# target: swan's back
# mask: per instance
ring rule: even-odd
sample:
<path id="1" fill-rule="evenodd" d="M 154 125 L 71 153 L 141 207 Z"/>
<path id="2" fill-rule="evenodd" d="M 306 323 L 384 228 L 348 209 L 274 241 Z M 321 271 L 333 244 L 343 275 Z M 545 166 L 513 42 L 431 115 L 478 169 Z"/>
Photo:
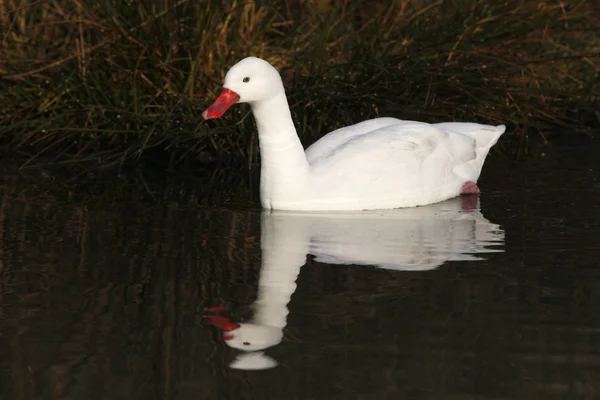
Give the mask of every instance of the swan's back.
<path id="1" fill-rule="evenodd" d="M 349 141 L 361 135 L 372 133 L 387 126 L 400 124 L 405 121 L 394 118 L 377 118 L 364 121 L 353 125 L 340 128 L 327 134 L 308 147 L 305 152 L 308 163 L 311 164 L 318 160 L 328 156 L 334 151 Z"/>

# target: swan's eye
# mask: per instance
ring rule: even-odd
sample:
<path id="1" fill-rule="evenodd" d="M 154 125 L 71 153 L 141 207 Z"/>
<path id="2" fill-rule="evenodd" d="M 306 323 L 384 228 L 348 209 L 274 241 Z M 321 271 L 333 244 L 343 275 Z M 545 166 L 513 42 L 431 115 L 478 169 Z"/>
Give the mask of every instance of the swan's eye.
<path id="1" fill-rule="evenodd" d="M 244 77 L 243 80 L 244 83 L 246 83 L 250 81 L 250 78 L 248 77 Z"/>
<path id="2" fill-rule="evenodd" d="M 244 342 L 243 343 L 244 346 L 249 346 L 250 344 L 251 343 L 246 341 Z"/>

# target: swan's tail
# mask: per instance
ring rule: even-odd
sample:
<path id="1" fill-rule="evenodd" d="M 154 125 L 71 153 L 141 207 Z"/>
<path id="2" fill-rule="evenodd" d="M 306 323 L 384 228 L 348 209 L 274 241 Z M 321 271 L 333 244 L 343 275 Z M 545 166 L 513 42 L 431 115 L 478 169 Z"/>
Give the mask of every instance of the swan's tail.
<path id="1" fill-rule="evenodd" d="M 480 149 L 482 152 L 481 156 L 485 157 L 493 145 L 496 144 L 501 135 L 505 132 L 507 126 L 503 125 L 494 126 L 490 125 L 485 125 L 474 123 L 451 122 L 449 123 L 441 123 L 435 124 L 435 126 L 447 132 L 451 132 L 465 135 L 475 140 L 478 159 L 480 155 Z"/>
<path id="2" fill-rule="evenodd" d="M 453 172 L 462 177 L 468 181 L 476 182 L 481 172 L 485 160 L 491 147 L 496 144 L 500 137 L 506 130 L 505 125 L 492 126 L 473 123 L 460 123 L 455 122 L 451 123 L 444 123 L 434 124 L 439 128 L 447 132 L 451 132 L 461 134 L 471 138 L 475 141 L 475 159 L 460 165 L 454 168 Z"/>
<path id="3" fill-rule="evenodd" d="M 503 125 L 493 126 L 480 125 L 480 129 L 473 133 L 473 137 L 476 142 L 476 148 L 479 156 L 479 150 L 485 151 L 482 157 L 485 157 L 489 151 L 492 146 L 496 144 L 500 137 L 506 130 L 506 126 L 502 124 Z"/>

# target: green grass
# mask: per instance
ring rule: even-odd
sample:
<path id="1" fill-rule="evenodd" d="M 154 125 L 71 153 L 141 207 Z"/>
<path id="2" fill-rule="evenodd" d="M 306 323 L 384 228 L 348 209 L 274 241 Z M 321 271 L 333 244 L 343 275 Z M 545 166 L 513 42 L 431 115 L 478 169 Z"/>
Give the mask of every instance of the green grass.
<path id="1" fill-rule="evenodd" d="M 221 120 L 205 122 L 200 114 L 218 94 L 226 70 L 244 56 L 253 55 L 265 58 L 281 70 L 300 138 L 307 145 L 334 128 L 379 115 L 428 121 L 465 120 L 493 124 L 507 123 L 508 131 L 502 142 L 508 154 L 523 154 L 533 139 L 544 140 L 550 133 L 590 133 L 599 123 L 600 59 L 600 3 L 590 0 L 539 1 L 535 0 L 457 0 L 451 1 L 387 0 L 374 7 L 370 1 L 309 1 L 275 0 L 262 2 L 169 0 L 137 1 L 48 0 L 34 1 L 0 0 L 0 145 L 6 155 L 18 156 L 24 166 L 83 163 L 105 166 L 138 163 L 145 159 L 158 160 L 170 167 L 186 163 L 213 163 L 217 166 L 258 161 L 257 139 L 247 105 L 233 107 Z"/>

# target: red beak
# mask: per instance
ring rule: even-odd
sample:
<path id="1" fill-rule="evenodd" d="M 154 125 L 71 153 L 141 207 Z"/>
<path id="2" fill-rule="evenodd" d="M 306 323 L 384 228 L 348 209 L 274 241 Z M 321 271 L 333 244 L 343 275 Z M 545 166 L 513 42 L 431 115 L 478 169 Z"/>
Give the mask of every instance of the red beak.
<path id="1" fill-rule="evenodd" d="M 221 92 L 212 105 L 207 108 L 202 114 L 202 115 L 205 120 L 214 118 L 218 118 L 222 116 L 231 106 L 239 101 L 240 97 L 238 94 L 233 91 L 226 88 L 223 88 Z"/>
<path id="2" fill-rule="evenodd" d="M 229 332 L 239 328 L 240 324 L 230 321 L 228 318 L 220 316 L 209 316 L 205 315 L 204 318 L 206 318 L 209 324 L 217 327 L 221 329 L 225 332 Z"/>

